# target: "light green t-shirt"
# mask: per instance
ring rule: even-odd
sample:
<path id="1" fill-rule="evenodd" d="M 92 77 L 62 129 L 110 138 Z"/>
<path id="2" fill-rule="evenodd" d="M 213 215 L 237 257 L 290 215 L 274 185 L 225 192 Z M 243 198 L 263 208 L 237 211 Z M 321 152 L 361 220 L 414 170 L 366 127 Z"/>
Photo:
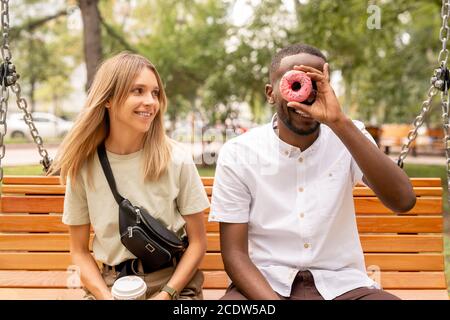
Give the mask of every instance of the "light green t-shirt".
<path id="1" fill-rule="evenodd" d="M 119 193 L 125 198 L 129 199 L 133 205 L 142 206 L 154 217 L 166 225 L 169 229 L 182 235 L 184 230 L 185 221 L 182 216 L 201 212 L 209 207 L 209 202 L 207 196 L 190 152 L 175 142 L 172 146 L 172 159 L 165 174 L 156 182 L 144 181 L 142 171 L 142 150 L 131 154 L 119 155 L 106 151 L 110 163 Z M 70 180 L 67 181 L 63 216 L 62 220 L 65 225 L 76 225 L 91 224 L 95 233 L 93 244 L 93 251 L 95 259 L 108 265 L 114 266 L 124 261 L 136 257 L 120 242 L 119 227 L 119 209 L 104 175 L 97 153 L 93 159 L 92 176 L 93 186 L 88 185 L 87 174 L 87 164 L 83 166 L 76 181 L 76 185 L 72 188 Z"/>

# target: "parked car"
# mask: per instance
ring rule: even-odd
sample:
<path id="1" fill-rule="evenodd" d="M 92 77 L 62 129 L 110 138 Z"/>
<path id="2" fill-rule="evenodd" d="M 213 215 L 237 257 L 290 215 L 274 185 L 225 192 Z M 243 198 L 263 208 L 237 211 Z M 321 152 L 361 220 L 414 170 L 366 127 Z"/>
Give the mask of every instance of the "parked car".
<path id="1" fill-rule="evenodd" d="M 33 121 L 40 135 L 43 139 L 48 138 L 54 138 L 63 137 L 70 130 L 74 122 L 65 120 L 50 113 L 40 112 L 32 112 Z M 25 138 L 28 140 L 33 140 L 28 126 L 24 121 L 22 113 L 12 113 L 7 120 L 7 136 L 11 138 Z"/>

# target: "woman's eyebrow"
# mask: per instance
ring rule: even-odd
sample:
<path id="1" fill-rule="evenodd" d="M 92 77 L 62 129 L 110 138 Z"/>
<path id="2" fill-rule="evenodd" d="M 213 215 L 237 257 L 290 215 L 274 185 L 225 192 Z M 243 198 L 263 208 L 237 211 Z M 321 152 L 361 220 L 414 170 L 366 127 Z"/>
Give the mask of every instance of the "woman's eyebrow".
<path id="1" fill-rule="evenodd" d="M 136 83 L 132 86 L 135 87 L 142 87 L 146 88 L 147 86 L 146 84 Z M 159 89 L 159 85 L 158 87 L 157 85 L 152 88 L 154 89 Z"/>

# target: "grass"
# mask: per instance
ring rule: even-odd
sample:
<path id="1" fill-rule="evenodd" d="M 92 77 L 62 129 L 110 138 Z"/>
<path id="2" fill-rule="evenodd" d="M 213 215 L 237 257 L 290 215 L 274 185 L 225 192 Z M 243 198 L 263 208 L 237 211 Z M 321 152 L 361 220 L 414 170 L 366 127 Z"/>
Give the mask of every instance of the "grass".
<path id="1" fill-rule="evenodd" d="M 5 142 L 5 144 L 32 144 L 35 142 L 30 138 L 31 139 L 25 138 L 6 138 L 4 142 Z M 61 143 L 62 139 L 63 138 L 57 137 L 46 137 L 45 140 L 45 144 L 52 143 L 52 144 Z"/>
<path id="2" fill-rule="evenodd" d="M 4 175 L 42 175 L 43 173 L 43 167 L 40 165 L 32 165 L 30 166 L 20 166 L 8 167 L 4 167 Z"/>
<path id="3" fill-rule="evenodd" d="M 446 170 L 444 165 L 431 165 L 409 164 L 405 164 L 404 168 L 409 177 L 437 177 L 441 178 L 441 183 L 443 190 L 443 208 L 444 212 L 449 213 L 448 196 L 447 180 L 447 176 Z"/>
<path id="4" fill-rule="evenodd" d="M 444 192 L 443 197 L 444 201 L 443 202 L 444 216 L 446 221 L 445 226 L 444 244 L 446 260 L 446 267 L 445 272 L 448 283 L 449 293 L 450 296 L 450 263 L 449 259 L 450 255 L 450 237 L 448 231 L 450 227 L 449 218 L 449 209 L 447 199 L 448 193 L 446 185 L 447 180 L 445 166 L 441 165 L 429 165 L 409 164 L 405 164 L 405 170 L 409 177 L 440 177 L 442 181 L 442 185 Z M 4 170 L 4 175 L 42 175 L 42 166 L 38 165 L 33 165 L 31 166 L 5 167 Z M 210 166 L 206 167 L 198 166 L 197 168 L 201 176 L 206 176 L 210 177 L 214 176 L 215 168 Z"/>

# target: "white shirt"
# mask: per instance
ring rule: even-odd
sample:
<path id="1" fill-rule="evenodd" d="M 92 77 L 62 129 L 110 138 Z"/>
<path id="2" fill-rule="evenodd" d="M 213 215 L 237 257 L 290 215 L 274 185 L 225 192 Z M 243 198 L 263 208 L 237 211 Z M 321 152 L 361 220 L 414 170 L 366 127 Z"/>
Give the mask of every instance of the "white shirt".
<path id="1" fill-rule="evenodd" d="M 215 176 L 209 221 L 233 223 L 248 223 L 248 241 L 249 255 L 252 261 L 267 279 L 273 290 L 286 297 L 290 296 L 292 284 L 299 270 L 309 270 L 312 274 L 319 292 L 327 301 L 358 287 L 380 286 L 367 275 L 357 228 L 352 192 L 354 185 L 362 180 L 363 175 L 349 151 L 329 127 L 321 123 L 319 136 L 311 146 L 303 151 L 282 141 L 274 130 L 275 115 L 271 123 L 253 129 L 244 134 L 229 140 L 220 151 Z M 369 140 L 376 144 L 361 122 L 353 121 Z"/>

